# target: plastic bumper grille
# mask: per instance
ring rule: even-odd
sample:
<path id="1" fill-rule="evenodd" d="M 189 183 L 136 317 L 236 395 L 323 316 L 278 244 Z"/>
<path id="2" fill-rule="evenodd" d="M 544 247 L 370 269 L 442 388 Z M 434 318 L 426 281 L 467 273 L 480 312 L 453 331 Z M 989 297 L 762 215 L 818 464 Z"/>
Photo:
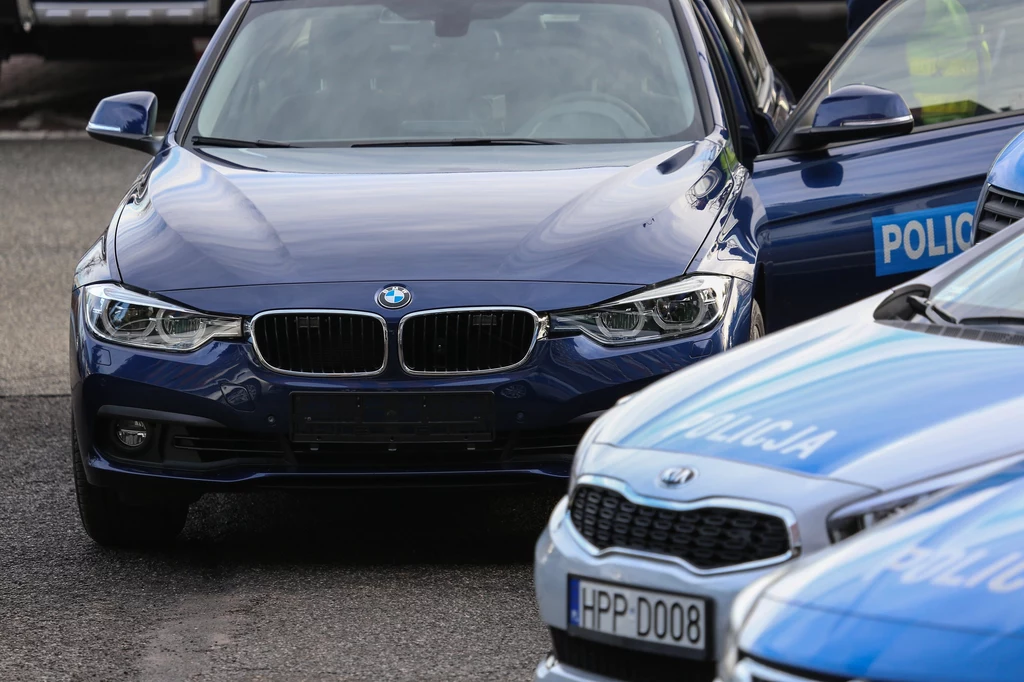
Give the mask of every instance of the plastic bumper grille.
<path id="1" fill-rule="evenodd" d="M 684 659 L 666 655 L 637 651 L 572 636 L 560 629 L 551 628 L 551 635 L 556 657 L 562 663 L 587 672 L 626 682 L 711 682 L 715 677 L 715 665 L 713 661 L 700 661 Z"/>
<path id="2" fill-rule="evenodd" d="M 995 187 L 989 187 L 981 202 L 981 209 L 976 220 L 975 242 L 981 241 L 1024 217 L 1024 195 L 1015 194 Z"/>
<path id="3" fill-rule="evenodd" d="M 674 556 L 683 560 L 695 568 L 705 570 L 718 569 L 765 560 L 785 555 L 791 550 L 787 523 L 779 517 L 746 510 L 721 507 L 709 507 L 680 511 L 634 504 L 618 493 L 604 488 L 583 485 L 578 487 L 572 499 L 571 514 L 573 525 L 587 541 L 599 549 L 618 547 Z"/>
<path id="4" fill-rule="evenodd" d="M 252 324 L 252 336 L 255 347 L 265 364 L 276 370 L 290 373 L 320 375 L 365 375 L 380 372 L 385 366 L 387 350 L 386 330 L 382 319 L 372 316 L 347 313 L 315 312 L 302 312 L 265 314 L 257 317 Z"/>
<path id="5" fill-rule="evenodd" d="M 522 310 L 495 309 L 491 310 L 462 310 L 410 315 L 403 320 L 400 332 L 401 362 L 406 370 L 422 374 L 458 374 L 496 371 L 515 367 L 524 361 L 532 348 L 537 335 L 537 317 L 530 312 Z"/>

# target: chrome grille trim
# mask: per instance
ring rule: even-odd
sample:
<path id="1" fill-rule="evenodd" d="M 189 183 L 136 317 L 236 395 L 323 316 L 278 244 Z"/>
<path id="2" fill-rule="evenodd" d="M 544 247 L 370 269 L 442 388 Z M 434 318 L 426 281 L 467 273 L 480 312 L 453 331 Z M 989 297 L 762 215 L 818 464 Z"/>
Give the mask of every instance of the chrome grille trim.
<path id="1" fill-rule="evenodd" d="M 800 555 L 801 541 L 796 517 L 789 509 L 771 504 L 742 499 L 725 497 L 710 497 L 691 502 L 679 502 L 640 495 L 624 482 L 610 477 L 585 474 L 578 478 L 568 497 L 570 500 L 576 488 L 583 485 L 606 488 L 621 495 L 633 504 L 683 512 L 713 507 L 758 513 L 777 517 L 786 525 L 789 538 L 789 552 L 763 560 L 705 569 L 699 568 L 680 558 L 670 555 L 617 546 L 600 549 L 592 544 L 576 529 L 571 516 L 571 505 L 566 505 L 563 524 L 578 543 L 592 556 L 622 555 L 631 556 L 677 565 L 694 574 L 706 576 L 763 568 L 784 563 Z"/>
<path id="2" fill-rule="evenodd" d="M 254 350 L 256 356 L 262 366 L 276 373 L 292 376 L 313 377 L 367 377 L 378 376 L 386 370 L 390 353 L 388 339 L 388 331 L 385 319 L 381 316 L 374 313 L 362 311 L 331 309 L 280 309 L 263 311 L 253 316 L 248 324 L 248 339 Z M 273 315 L 347 315 L 365 317 L 377 320 L 381 325 L 383 336 L 383 342 L 382 363 L 380 368 L 367 372 L 343 373 L 328 373 L 310 372 L 289 370 L 276 367 L 269 363 L 261 353 L 252 328 L 260 318 Z"/>
<path id="3" fill-rule="evenodd" d="M 407 314 L 400 321 L 398 332 L 398 347 L 399 363 L 404 372 L 414 376 L 463 376 L 489 374 L 513 370 L 525 364 L 530 358 L 536 346 L 538 339 L 543 337 L 546 330 L 546 320 L 531 309 L 514 306 L 482 306 L 478 307 L 449 308 L 425 310 Z M 407 322 L 411 319 L 435 315 L 442 315 L 454 313 L 476 313 L 496 312 L 518 312 L 528 314 L 533 320 L 534 325 L 531 342 L 522 359 L 513 364 L 505 366 L 480 370 L 452 371 L 427 371 L 412 369 L 407 364 L 404 351 L 403 334 Z"/>

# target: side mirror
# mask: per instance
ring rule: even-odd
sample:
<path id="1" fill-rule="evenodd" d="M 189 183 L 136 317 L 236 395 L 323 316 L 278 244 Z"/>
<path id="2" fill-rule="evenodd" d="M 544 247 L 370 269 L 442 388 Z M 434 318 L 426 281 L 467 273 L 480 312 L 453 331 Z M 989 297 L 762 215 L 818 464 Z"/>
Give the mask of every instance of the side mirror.
<path id="1" fill-rule="evenodd" d="M 901 96 L 891 91 L 868 85 L 849 85 L 838 89 L 823 99 L 818 106 L 811 126 L 796 130 L 796 136 L 801 148 L 821 148 L 830 143 L 861 140 L 907 134 L 913 130 L 914 120 L 909 108 Z"/>
<path id="2" fill-rule="evenodd" d="M 130 92 L 103 99 L 96 107 L 86 128 L 87 133 L 94 139 L 155 155 L 160 148 L 163 140 L 153 136 L 157 114 L 157 96 L 150 92 Z"/>

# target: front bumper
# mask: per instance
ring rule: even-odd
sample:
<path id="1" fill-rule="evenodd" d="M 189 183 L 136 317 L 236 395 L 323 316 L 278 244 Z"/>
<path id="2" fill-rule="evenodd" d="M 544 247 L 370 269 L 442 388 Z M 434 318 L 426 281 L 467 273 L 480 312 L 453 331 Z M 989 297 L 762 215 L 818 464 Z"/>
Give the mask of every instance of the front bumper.
<path id="1" fill-rule="evenodd" d="M 551 519 L 537 543 L 534 574 L 542 620 L 563 643 L 567 641 L 580 652 L 572 656 L 588 660 L 587 670 L 573 666 L 574 660 L 564 660 L 552 655 L 537 667 L 536 679 L 547 682 L 591 680 L 597 682 L 620 678 L 615 672 L 632 658 L 657 665 L 664 656 L 640 653 L 630 648 L 620 648 L 567 636 L 568 576 L 574 576 L 661 592 L 698 595 L 710 601 L 710 644 L 713 657 L 706 660 L 679 658 L 667 663 L 677 672 L 678 679 L 710 681 L 714 676 L 714 665 L 724 651 L 732 601 L 740 590 L 778 566 L 703 576 L 699 576 L 670 561 L 658 561 L 621 554 L 594 555 L 580 544 L 566 513 L 568 498 L 562 498 L 551 515 Z"/>
<path id="2" fill-rule="evenodd" d="M 553 511 L 550 522 L 538 540 L 535 551 L 535 586 L 542 619 L 562 645 L 575 651 L 567 661 L 553 654 L 539 664 L 535 673 L 535 680 L 547 682 L 606 682 L 611 679 L 628 679 L 618 671 L 628 670 L 634 678 L 640 665 L 672 668 L 672 678 L 708 682 L 714 677 L 715 663 L 724 652 L 731 606 L 736 595 L 751 582 L 777 568 L 772 567 L 706 576 L 697 575 L 668 560 L 663 562 L 620 554 L 593 555 L 580 544 L 566 512 L 569 499 L 563 498 Z M 627 647 L 621 648 L 568 636 L 568 579 L 570 575 L 663 592 L 698 595 L 710 601 L 709 617 L 713 622 L 709 628 L 712 658 L 703 661 L 684 658 L 672 659 L 655 654 L 644 654 Z M 577 667 L 577 661 L 585 661 L 584 667 Z"/>
<path id="3" fill-rule="evenodd" d="M 606 349 L 580 335 L 539 341 L 525 364 L 507 372 L 470 376 L 414 377 L 391 365 L 379 377 L 329 378 L 284 375 L 263 367 L 249 342 L 215 341 L 192 353 L 154 352 L 116 345 L 94 338 L 76 314 L 72 316 L 71 371 L 75 423 L 89 481 L 95 485 L 130 487 L 155 483 L 230 490 L 247 485 L 344 486 L 384 484 L 506 484 L 549 480 L 560 483 L 567 477 L 576 444 L 590 421 L 621 398 L 668 374 L 746 339 L 737 332 L 749 317 L 737 315 L 740 296 L 732 296 L 727 316 L 717 328 L 696 337 L 630 348 Z M 290 441 L 292 393 L 299 391 L 485 391 L 493 393 L 496 441 L 468 446 L 464 444 L 405 445 L 307 444 Z M 118 419 L 139 419 L 155 426 L 148 451 L 127 455 L 111 438 L 111 424 Z M 398 352 L 390 319 L 391 358 Z M 74 293 L 72 310 L 78 311 L 78 293 Z"/>

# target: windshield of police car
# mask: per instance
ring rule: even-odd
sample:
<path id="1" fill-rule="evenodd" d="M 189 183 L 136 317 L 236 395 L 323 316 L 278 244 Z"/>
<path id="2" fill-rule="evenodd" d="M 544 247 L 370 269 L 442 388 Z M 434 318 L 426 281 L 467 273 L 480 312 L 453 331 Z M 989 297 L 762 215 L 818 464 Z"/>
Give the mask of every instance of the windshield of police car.
<path id="1" fill-rule="evenodd" d="M 395 0 L 398 4 L 366 4 L 312 0 L 268 0 L 252 3 L 205 93 L 191 135 L 300 144 L 476 139 L 610 142 L 697 139 L 704 136 L 696 95 L 669 0 L 526 2 L 495 0 Z"/>
<path id="2" fill-rule="evenodd" d="M 956 319 L 1014 317 L 1024 316 L 1024 234 L 1013 240 L 974 264 L 931 297 L 933 301 Z"/>

